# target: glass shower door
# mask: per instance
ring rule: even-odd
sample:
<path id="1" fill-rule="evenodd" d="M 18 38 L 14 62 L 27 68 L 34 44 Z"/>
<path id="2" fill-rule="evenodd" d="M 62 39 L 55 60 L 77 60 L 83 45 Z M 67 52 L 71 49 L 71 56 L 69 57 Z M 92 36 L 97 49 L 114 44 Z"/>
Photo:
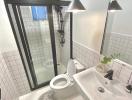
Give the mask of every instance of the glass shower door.
<path id="1" fill-rule="evenodd" d="M 50 32 L 51 32 L 50 30 L 49 23 L 48 10 L 46 6 L 20 6 L 18 11 L 21 18 L 21 25 L 23 22 L 23 28 L 25 32 L 25 38 L 27 42 L 28 46 L 27 45 L 28 53 L 29 51 L 31 57 L 30 58 L 32 65 L 33 68 L 32 68 L 35 74 L 36 82 L 37 80 L 37 85 L 39 85 L 49 81 L 55 76 L 54 66 L 53 55 L 53 51 L 52 44 L 53 46 L 51 39 L 52 38 Z"/>
<path id="2" fill-rule="evenodd" d="M 57 6 L 65 6 L 69 5 L 70 2 L 63 1 L 49 0 L 4 0 L 7 12 L 10 22 L 12 29 L 21 58 L 27 79 L 29 83 L 31 90 L 33 90 L 43 86 L 48 85 L 50 81 L 54 76 L 58 75 L 58 71 L 61 72 L 62 66 L 62 65 L 65 67 L 63 63 L 67 57 L 68 53 L 67 54 L 67 49 L 65 49 L 65 47 L 69 46 L 69 42 L 66 42 L 66 44 L 63 49 L 60 46 L 59 35 L 57 30 L 58 30 L 57 26 L 58 22 L 57 16 L 56 14 L 54 5 Z M 63 60 L 60 59 L 62 58 L 64 53 L 66 54 Z M 53 21 L 57 21 L 55 22 L 53 24 Z M 56 54 L 56 50 L 57 52 L 57 57 Z M 57 40 L 55 43 L 55 39 Z M 69 23 L 68 26 L 70 26 Z M 69 33 L 69 32 L 70 31 L 66 32 Z M 55 32 L 54 30 L 55 27 Z M 60 52 L 63 51 L 65 52 Z M 53 19 L 54 16 L 54 20 Z"/>

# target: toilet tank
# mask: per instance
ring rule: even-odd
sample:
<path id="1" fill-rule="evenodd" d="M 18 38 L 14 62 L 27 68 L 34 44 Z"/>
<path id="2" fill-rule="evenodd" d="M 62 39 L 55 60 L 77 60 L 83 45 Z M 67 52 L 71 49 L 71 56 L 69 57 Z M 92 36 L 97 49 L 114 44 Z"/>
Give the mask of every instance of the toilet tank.
<path id="1" fill-rule="evenodd" d="M 85 70 L 85 68 L 82 64 L 78 63 L 80 62 L 75 59 L 73 59 L 75 60 L 71 59 L 68 61 L 67 70 L 67 74 L 71 77 L 75 74 L 84 70 Z"/>
<path id="2" fill-rule="evenodd" d="M 75 59 L 73 60 L 75 65 L 76 71 L 76 73 L 80 72 L 86 69 L 85 68 L 81 63 L 80 65 L 80 62 Z"/>
<path id="3" fill-rule="evenodd" d="M 76 69 L 75 64 L 73 59 L 71 59 L 68 61 L 67 70 L 67 74 L 71 77 L 76 73 Z"/>

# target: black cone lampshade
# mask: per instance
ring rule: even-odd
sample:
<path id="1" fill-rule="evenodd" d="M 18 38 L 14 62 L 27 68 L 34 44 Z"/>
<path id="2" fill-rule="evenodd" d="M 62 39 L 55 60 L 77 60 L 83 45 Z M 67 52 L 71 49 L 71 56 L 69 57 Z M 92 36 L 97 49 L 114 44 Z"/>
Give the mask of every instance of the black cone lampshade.
<path id="1" fill-rule="evenodd" d="M 119 4 L 116 0 L 113 0 L 109 5 L 108 9 L 109 11 L 116 10 L 122 10 L 121 6 Z"/>
<path id="2" fill-rule="evenodd" d="M 76 12 L 85 11 L 85 9 L 81 2 L 79 1 L 81 0 L 73 0 L 70 4 L 68 8 L 67 12 Z"/>

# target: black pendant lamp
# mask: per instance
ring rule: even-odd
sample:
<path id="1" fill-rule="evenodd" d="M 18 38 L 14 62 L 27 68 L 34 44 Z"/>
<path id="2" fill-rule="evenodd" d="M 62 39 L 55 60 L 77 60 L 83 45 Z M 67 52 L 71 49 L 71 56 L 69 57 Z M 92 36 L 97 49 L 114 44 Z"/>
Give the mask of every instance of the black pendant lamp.
<path id="1" fill-rule="evenodd" d="M 86 10 L 80 1 L 81 0 L 75 0 L 71 1 L 71 2 L 68 8 L 67 12 L 78 12 L 85 11 Z"/>
<path id="2" fill-rule="evenodd" d="M 112 0 L 114 1 L 110 2 L 108 9 L 109 11 L 122 10 L 121 6 L 119 4 L 116 0 Z"/>

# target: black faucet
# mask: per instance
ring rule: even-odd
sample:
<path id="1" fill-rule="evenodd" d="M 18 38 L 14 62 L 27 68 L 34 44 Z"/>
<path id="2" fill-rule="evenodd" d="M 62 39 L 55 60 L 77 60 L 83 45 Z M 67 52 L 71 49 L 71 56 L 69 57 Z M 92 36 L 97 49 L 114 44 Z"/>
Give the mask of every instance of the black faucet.
<path id="1" fill-rule="evenodd" d="M 127 85 L 126 88 L 130 91 L 128 92 L 132 93 L 132 85 Z"/>
<path id="2" fill-rule="evenodd" d="M 131 80 L 132 76 L 132 71 L 128 80 L 128 85 L 126 87 L 129 93 L 132 93 L 132 82 Z M 131 81 L 131 82 L 130 82 L 130 81 Z"/>
<path id="3" fill-rule="evenodd" d="M 109 70 L 108 72 L 107 70 L 107 74 L 103 77 L 110 79 L 108 80 L 113 80 L 113 73 L 114 71 L 113 70 Z"/>

